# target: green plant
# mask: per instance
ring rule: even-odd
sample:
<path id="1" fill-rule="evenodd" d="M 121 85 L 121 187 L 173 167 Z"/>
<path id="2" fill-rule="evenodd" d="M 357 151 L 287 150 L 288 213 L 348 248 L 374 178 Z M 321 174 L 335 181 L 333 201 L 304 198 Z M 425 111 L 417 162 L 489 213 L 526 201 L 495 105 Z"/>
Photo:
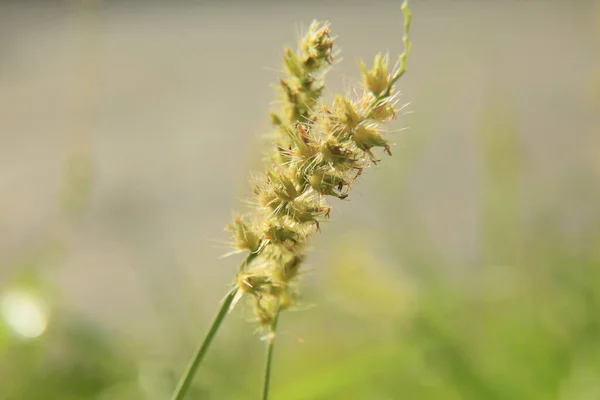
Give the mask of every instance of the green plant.
<path id="1" fill-rule="evenodd" d="M 298 296 L 296 283 L 311 237 L 320 230 L 320 223 L 329 218 L 331 207 L 325 202 L 325 196 L 332 196 L 343 200 L 365 168 L 380 161 L 372 150 L 378 147 L 391 156 L 390 144 L 381 126 L 394 119 L 398 111 L 395 84 L 406 71 L 406 59 L 411 46 L 408 38 L 411 16 L 406 0 L 401 4 L 404 15 L 404 49 L 396 66 L 390 72 L 389 55 L 377 55 L 370 70 L 361 62 L 360 66 L 363 82 L 362 93 L 358 97 L 337 94 L 331 104 L 320 100 L 325 86 L 323 77 L 337 56 L 328 23 L 313 22 L 301 41 L 297 52 L 286 47 L 283 58 L 286 76 L 279 81 L 279 107 L 271 113 L 274 146 L 269 151 L 264 174 L 256 178 L 253 185 L 252 212 L 243 216 L 236 216 L 228 228 L 232 235 L 232 244 L 236 252 L 246 252 L 246 257 L 239 267 L 234 285 L 226 297 L 202 344 L 194 356 L 172 397 L 173 400 L 183 399 L 195 373 L 227 312 L 245 295 L 251 300 L 258 325 L 266 334 L 267 347 L 263 399 L 268 396 L 274 340 L 280 312 L 295 306 Z"/>

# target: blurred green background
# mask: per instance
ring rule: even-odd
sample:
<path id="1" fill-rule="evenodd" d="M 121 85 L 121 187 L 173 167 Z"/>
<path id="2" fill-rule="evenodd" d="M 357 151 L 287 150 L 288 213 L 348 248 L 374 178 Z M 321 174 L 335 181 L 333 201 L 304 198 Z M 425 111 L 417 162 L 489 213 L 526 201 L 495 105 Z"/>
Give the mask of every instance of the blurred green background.
<path id="1" fill-rule="evenodd" d="M 279 72 L 283 44 L 291 45 L 312 19 L 329 19 L 344 59 L 329 73 L 329 94 L 350 90 L 359 77 L 357 61 L 381 51 L 402 52 L 400 2 L 124 2 L 98 1 L 2 2 L 0 10 L 0 400 L 167 399 L 211 319 L 235 271 L 238 259 L 218 257 L 228 251 L 223 228 L 249 191 L 248 170 L 260 170 L 261 137 L 268 129 L 268 109 Z M 275 357 L 272 400 L 521 399 L 600 400 L 600 3 L 592 1 L 433 1 L 413 1 L 414 26 L 408 72 L 400 84 L 409 112 L 394 123 L 394 156 L 366 172 L 348 202 L 332 200 L 332 217 L 315 240 L 302 283 L 303 307 L 282 316 Z M 189 399 L 257 399 L 260 392 L 264 350 L 248 309 L 239 306 L 225 323 L 197 377 Z"/>

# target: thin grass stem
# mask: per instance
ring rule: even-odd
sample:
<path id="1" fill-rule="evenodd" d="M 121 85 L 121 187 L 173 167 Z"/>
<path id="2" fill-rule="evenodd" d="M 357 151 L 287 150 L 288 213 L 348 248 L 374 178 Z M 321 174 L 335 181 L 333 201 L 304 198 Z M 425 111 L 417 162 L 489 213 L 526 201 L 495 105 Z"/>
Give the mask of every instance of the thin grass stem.
<path id="1" fill-rule="evenodd" d="M 231 290 L 223 301 L 220 308 L 211 325 L 203 341 L 197 350 L 180 380 L 170 400 L 183 400 L 190 386 L 196 371 L 204 357 L 223 320 L 227 314 L 237 293 L 237 289 Z"/>
<path id="2" fill-rule="evenodd" d="M 183 400 L 186 394 L 198 368 L 210 346 L 224 318 L 234 305 L 234 301 L 238 300 L 238 289 L 235 288 L 230 291 L 222 302 L 221 306 L 201 344 L 195 353 L 186 370 L 182 376 L 174 392 L 171 397 L 171 400 Z M 250 253 L 237 269 L 241 271 L 259 254 L 256 253 Z"/>
<path id="3" fill-rule="evenodd" d="M 271 325 L 270 332 L 267 341 L 266 357 L 263 389 L 262 396 L 262 400 L 268 400 L 270 382 L 271 370 L 273 356 L 274 344 L 276 336 L 276 332 L 279 316 L 279 311 L 277 311 Z"/>

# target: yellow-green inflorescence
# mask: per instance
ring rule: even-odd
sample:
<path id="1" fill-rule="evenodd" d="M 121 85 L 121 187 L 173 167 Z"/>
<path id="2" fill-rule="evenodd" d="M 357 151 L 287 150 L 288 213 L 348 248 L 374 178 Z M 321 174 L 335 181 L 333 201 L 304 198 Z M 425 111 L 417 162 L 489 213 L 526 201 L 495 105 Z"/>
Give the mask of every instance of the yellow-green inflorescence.
<path id="1" fill-rule="evenodd" d="M 328 23 L 313 22 L 302 39 L 297 51 L 286 48 L 283 56 L 285 76 L 279 83 L 279 108 L 270 114 L 274 128 L 273 147 L 269 154 L 265 172 L 255 183 L 253 201 L 257 209 L 250 215 L 236 216 L 228 228 L 232 235 L 232 244 L 237 250 L 247 252 L 247 257 L 240 267 L 235 284 L 238 298 L 244 294 L 252 299 L 255 317 L 263 329 L 272 325 L 280 311 L 294 306 L 298 297 L 295 283 L 304 260 L 309 239 L 320 229 L 320 223 L 329 218 L 331 208 L 326 202 L 326 196 L 346 199 L 354 182 L 366 167 L 379 161 L 373 150 L 378 147 L 391 156 L 390 144 L 381 126 L 395 118 L 397 98 L 394 85 L 405 70 L 406 55 L 410 47 L 407 35 L 410 24 L 410 14 L 404 3 L 405 22 L 404 51 L 397 66 L 390 73 L 389 56 L 377 55 L 370 70 L 363 62 L 360 66 L 363 82 L 362 94 L 357 98 L 338 94 L 330 104 L 320 100 L 324 87 L 324 75 L 334 61 L 336 52 Z"/>

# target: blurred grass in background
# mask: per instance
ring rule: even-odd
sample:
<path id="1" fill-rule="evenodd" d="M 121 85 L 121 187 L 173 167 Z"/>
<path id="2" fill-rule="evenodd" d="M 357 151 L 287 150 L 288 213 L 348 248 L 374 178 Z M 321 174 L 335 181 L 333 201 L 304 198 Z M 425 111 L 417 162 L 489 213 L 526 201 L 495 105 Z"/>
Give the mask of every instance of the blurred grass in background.
<path id="1" fill-rule="evenodd" d="M 396 127 L 411 126 L 395 135 L 394 156 L 369 172 L 350 202 L 335 202 L 331 220 L 317 239 L 303 287 L 304 309 L 284 315 L 275 360 L 272 399 L 600 399 L 600 148 L 600 6 L 593 2 L 432 2 L 414 4 L 414 48 L 402 87 L 413 114 L 401 117 Z M 274 72 L 261 67 L 277 68 L 282 45 L 293 43 L 294 28 L 315 18 L 330 19 L 345 59 L 329 76 L 332 90 L 347 88 L 358 76 L 355 60 L 382 50 L 400 53 L 400 9 L 392 2 L 362 4 L 335 1 L 315 3 L 183 3 L 175 5 L 100 2 L 40 3 L 4 3 L 1 8 L 0 133 L 0 399 L 167 399 L 234 273 L 237 260 L 217 258 L 224 250 L 222 228 L 247 189 L 247 169 L 259 168 L 260 134 L 265 128 Z M 200 371 L 190 399 L 253 399 L 259 395 L 263 348 L 242 306 L 228 319 Z"/>

